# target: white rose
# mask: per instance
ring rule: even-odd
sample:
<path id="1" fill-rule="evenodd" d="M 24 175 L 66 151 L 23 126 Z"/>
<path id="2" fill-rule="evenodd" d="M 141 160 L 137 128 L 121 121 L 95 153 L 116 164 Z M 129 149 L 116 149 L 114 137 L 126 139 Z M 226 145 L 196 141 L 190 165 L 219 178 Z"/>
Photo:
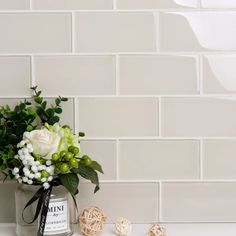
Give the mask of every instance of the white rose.
<path id="1" fill-rule="evenodd" d="M 51 159 L 53 153 L 57 152 L 58 150 L 58 146 L 60 141 L 60 137 L 57 133 L 51 132 L 47 129 L 43 128 L 45 129 L 38 130 L 34 130 L 30 132 L 27 132 L 27 134 L 23 136 L 27 139 L 32 146 L 33 150 L 33 154 L 36 154 L 42 156 L 43 158 L 48 160 Z"/>

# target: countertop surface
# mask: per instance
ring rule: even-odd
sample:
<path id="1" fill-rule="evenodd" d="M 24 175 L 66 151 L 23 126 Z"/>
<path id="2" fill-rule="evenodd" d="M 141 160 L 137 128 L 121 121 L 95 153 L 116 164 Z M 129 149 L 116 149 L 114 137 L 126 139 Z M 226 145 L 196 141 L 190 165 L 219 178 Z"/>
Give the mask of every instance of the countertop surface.
<path id="1" fill-rule="evenodd" d="M 236 236 L 236 223 L 224 223 L 212 224 L 204 223 L 202 224 L 163 224 L 163 225 L 167 230 L 167 236 Z M 149 225 L 145 224 L 134 224 L 132 230 L 132 232 L 130 236 L 147 236 L 147 232 L 149 227 Z M 0 236 L 15 236 L 15 224 L 0 224 Z M 105 226 L 104 232 L 99 235 L 104 236 L 113 236 L 115 235 L 114 230 L 114 226 L 110 224 Z M 79 236 L 82 234 L 76 233 L 72 236 Z M 75 230 L 78 231 L 78 229 Z"/>

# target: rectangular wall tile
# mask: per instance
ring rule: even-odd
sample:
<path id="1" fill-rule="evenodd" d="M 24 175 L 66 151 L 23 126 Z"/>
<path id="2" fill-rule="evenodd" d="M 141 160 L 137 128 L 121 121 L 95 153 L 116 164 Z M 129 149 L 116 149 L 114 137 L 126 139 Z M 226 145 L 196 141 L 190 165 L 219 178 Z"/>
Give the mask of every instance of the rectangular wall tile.
<path id="1" fill-rule="evenodd" d="M 115 58 L 111 56 L 41 56 L 35 58 L 35 71 L 36 83 L 47 95 L 54 96 L 59 94 L 62 95 L 108 95 L 115 94 L 116 81 L 115 80 Z M 48 86 L 49 82 L 51 84 L 57 86 Z"/>
<path id="2" fill-rule="evenodd" d="M 102 165 L 104 173 L 105 174 L 99 174 L 99 178 L 105 180 L 115 180 L 116 178 L 116 142 L 114 141 L 96 141 L 90 140 L 88 141 L 82 140 L 80 144 L 81 146 L 81 151 L 82 155 L 88 155 L 94 160 L 98 162 Z"/>
<path id="3" fill-rule="evenodd" d="M 196 57 L 190 56 L 142 56 L 120 56 L 120 93 L 123 94 L 194 94 L 198 93 L 197 78 L 197 64 Z"/>
<path id="4" fill-rule="evenodd" d="M 2 181 L 1 180 L 0 189 L 1 187 L 0 196 L 0 210 L 1 208 L 0 217 L 0 223 L 6 223 L 15 222 L 15 200 L 14 196 L 15 196 L 16 185 L 14 182 L 10 183 L 8 182 L 2 183 Z"/>
<path id="5" fill-rule="evenodd" d="M 83 9 L 112 9 L 112 0 L 33 0 L 33 9 L 42 10 L 56 10 Z"/>
<path id="6" fill-rule="evenodd" d="M 183 0 L 179 1 L 171 0 L 117 0 L 117 4 L 118 8 L 123 9 L 145 9 L 172 8 L 193 8 L 197 7 L 198 2 L 197 1 L 199 0 Z"/>
<path id="7" fill-rule="evenodd" d="M 155 37 L 154 26 L 154 18 L 152 14 L 148 13 L 119 13 L 81 13 L 77 14 L 76 19 L 76 50 L 80 52 L 131 52 L 137 51 L 146 52 L 153 51 L 155 43 L 154 41 Z"/>
<path id="8" fill-rule="evenodd" d="M 162 134 L 165 136 L 206 136 L 236 136 L 236 125 L 235 121 L 236 117 L 236 109 L 235 111 L 236 100 L 233 98 L 164 98 L 162 101 L 162 119 Z"/>
<path id="9" fill-rule="evenodd" d="M 172 12 L 160 13 L 160 51 L 203 51 L 207 50 L 211 51 L 214 50 L 218 51 L 225 50 L 236 50 L 236 12 L 230 11 L 232 12 L 217 12 Z"/>
<path id="10" fill-rule="evenodd" d="M 30 57 L 0 57 L 0 94 L 2 96 L 29 96 L 31 92 L 30 89 L 31 84 L 30 83 Z"/>
<path id="11" fill-rule="evenodd" d="M 119 161 L 120 179 L 144 180 L 165 179 L 175 179 L 199 178 L 199 146 L 198 141 L 170 141 L 172 140 L 164 141 L 155 141 L 148 140 L 144 141 L 120 141 Z"/>
<path id="12" fill-rule="evenodd" d="M 82 184 L 80 192 L 78 199 L 79 209 L 87 208 L 93 205 L 102 208 L 106 214 L 108 218 L 108 222 L 114 223 L 117 219 L 117 218 L 122 216 L 128 218 L 133 223 L 146 223 L 153 222 L 157 220 L 158 202 L 157 195 L 158 197 L 158 188 L 157 184 L 153 183 L 105 183 L 101 185 L 101 189 L 95 195 L 93 192 L 94 187 L 90 184 Z"/>
<path id="13" fill-rule="evenodd" d="M 19 53 L 42 52 L 70 52 L 71 48 L 71 19 L 70 14 L 66 14 L 62 13 L 61 14 L 37 13 L 20 13 L 16 14 L 0 14 L 0 30 L 1 34 L 0 41 L 0 53 Z"/>
<path id="14" fill-rule="evenodd" d="M 30 7 L 30 0 L 0 0 L 0 10 L 28 10 Z"/>
<path id="15" fill-rule="evenodd" d="M 231 93 L 231 94 L 236 92 L 236 79 L 235 81 L 236 74 L 235 69 L 236 59 L 236 55 L 205 55 L 203 58 L 203 87 L 204 93 L 216 94 L 219 93 L 224 94 Z"/>
<path id="16" fill-rule="evenodd" d="M 236 179 L 236 162 L 235 158 L 236 154 L 236 140 L 204 140 L 203 143 L 203 177 L 207 179 Z"/>
<path id="17" fill-rule="evenodd" d="M 207 8 L 234 8 L 236 7 L 236 3 L 235 0 L 201 0 L 202 7 Z"/>
<path id="18" fill-rule="evenodd" d="M 105 98 L 103 99 L 80 99 L 79 102 L 79 111 L 78 109 L 79 118 L 78 118 L 80 130 L 86 131 L 87 136 L 91 137 L 95 137 L 132 136 L 153 136 L 157 135 L 157 99 L 128 99 L 113 99 Z"/>
<path id="19" fill-rule="evenodd" d="M 162 191 L 162 221 L 169 221 L 186 222 L 190 221 L 199 222 L 236 222 L 236 183 L 164 183 Z"/>

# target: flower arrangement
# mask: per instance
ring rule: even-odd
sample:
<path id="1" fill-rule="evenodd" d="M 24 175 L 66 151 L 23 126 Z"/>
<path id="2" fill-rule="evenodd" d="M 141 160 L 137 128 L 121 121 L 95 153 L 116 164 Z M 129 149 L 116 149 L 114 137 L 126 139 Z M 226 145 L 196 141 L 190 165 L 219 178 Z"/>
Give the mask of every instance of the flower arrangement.
<path id="1" fill-rule="evenodd" d="M 0 170 L 5 176 L 5 178 L 15 179 L 20 183 L 31 185 L 39 185 L 40 189 L 31 200 L 34 201 L 41 198 L 45 200 L 45 196 L 50 194 L 53 186 L 63 185 L 70 193 L 74 197 L 78 192 L 79 178 L 82 177 L 91 181 L 95 186 L 94 192 L 99 191 L 99 185 L 98 172 L 103 173 L 102 166 L 87 155 L 81 156 L 79 142 L 79 138 L 85 135 L 80 132 L 78 136 L 73 133 L 69 126 L 61 126 L 59 123 L 62 110 L 61 103 L 65 102 L 69 99 L 60 96 L 56 98 L 53 105 L 49 106 L 47 102 L 41 95 L 41 91 L 37 91 L 37 87 L 32 87 L 33 95 L 32 103 L 25 99 L 12 109 L 8 106 L 0 106 Z M 41 201 L 40 209 L 43 203 Z"/>

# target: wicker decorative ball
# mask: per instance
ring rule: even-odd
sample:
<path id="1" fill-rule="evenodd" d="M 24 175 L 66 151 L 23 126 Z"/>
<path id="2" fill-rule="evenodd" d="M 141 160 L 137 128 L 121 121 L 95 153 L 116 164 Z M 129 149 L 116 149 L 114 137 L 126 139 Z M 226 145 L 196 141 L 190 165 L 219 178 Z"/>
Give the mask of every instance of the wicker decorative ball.
<path id="1" fill-rule="evenodd" d="M 166 229 L 158 224 L 153 224 L 150 228 L 148 232 L 148 236 L 164 236 L 168 235 L 166 233 Z"/>
<path id="2" fill-rule="evenodd" d="M 105 223 L 106 223 L 106 217 L 102 210 L 100 208 L 93 206 L 89 208 L 84 210 L 80 215 L 78 220 L 79 222 L 81 233 L 86 236 L 94 236 L 96 235 L 102 231 Z"/>
<path id="3" fill-rule="evenodd" d="M 131 222 L 128 220 L 124 218 L 120 217 L 121 218 L 118 218 L 115 224 L 115 233 L 120 236 L 127 236 L 131 233 L 132 227 Z"/>

